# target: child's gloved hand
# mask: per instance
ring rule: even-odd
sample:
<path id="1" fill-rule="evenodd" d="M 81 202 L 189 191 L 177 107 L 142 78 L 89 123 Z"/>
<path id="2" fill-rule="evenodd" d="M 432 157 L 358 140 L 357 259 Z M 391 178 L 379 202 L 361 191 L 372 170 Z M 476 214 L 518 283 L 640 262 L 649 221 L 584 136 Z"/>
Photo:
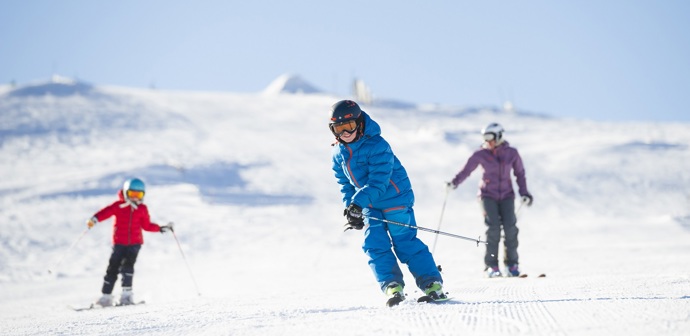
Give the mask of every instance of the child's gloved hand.
<path id="1" fill-rule="evenodd" d="M 347 230 L 352 229 L 361 230 L 364 226 L 364 221 L 361 207 L 353 203 L 345 209 L 343 214 L 347 219 L 348 223 L 345 225 Z"/>
<path id="2" fill-rule="evenodd" d="M 165 225 L 160 227 L 160 231 L 161 233 L 172 232 L 174 231 L 174 224 L 175 223 L 171 222 L 167 224 L 169 225 Z"/>
<path id="3" fill-rule="evenodd" d="M 87 222 L 87 227 L 90 229 L 95 226 L 98 222 L 98 219 L 95 217 L 91 217 Z"/>

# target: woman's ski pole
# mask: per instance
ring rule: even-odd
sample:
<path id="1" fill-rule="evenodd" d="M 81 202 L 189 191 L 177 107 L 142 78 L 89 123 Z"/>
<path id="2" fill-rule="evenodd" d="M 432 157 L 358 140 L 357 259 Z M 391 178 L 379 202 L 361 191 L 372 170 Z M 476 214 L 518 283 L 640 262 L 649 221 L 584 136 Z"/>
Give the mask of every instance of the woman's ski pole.
<path id="1" fill-rule="evenodd" d="M 86 228 L 80 235 L 62 255 L 58 261 L 53 267 L 48 269 L 48 274 L 52 274 L 54 270 L 55 272 L 66 256 L 75 246 L 86 234 L 89 230 L 91 228 Z"/>
<path id="2" fill-rule="evenodd" d="M 519 216 L 520 212 L 520 211 L 524 203 L 525 202 L 521 201 L 515 214 L 516 219 L 516 221 Z"/>
<path id="3" fill-rule="evenodd" d="M 451 189 L 451 186 L 448 182 L 446 185 L 446 191 L 443 203 L 439 221 L 438 225 L 437 230 L 441 230 L 442 221 L 449 193 Z M 438 238 L 438 234 L 436 234 L 434 240 L 434 242 L 432 248 L 432 254 L 434 253 Z"/>
<path id="4" fill-rule="evenodd" d="M 201 296 L 201 294 L 198 288 L 197 284 L 190 267 L 188 263 L 179 241 L 176 235 L 174 230 L 171 230 L 171 231 L 176 242 L 183 259 L 187 268 L 194 285 L 198 295 Z"/>
<path id="5" fill-rule="evenodd" d="M 369 219 L 376 220 L 400 226 L 402 226 L 423 231 L 435 233 L 460 239 L 476 242 L 478 247 L 480 243 L 487 244 L 489 243 L 480 240 L 481 237 L 475 239 L 458 235 L 427 228 L 398 222 L 392 221 L 386 219 L 382 219 L 374 217 L 368 216 Z"/>

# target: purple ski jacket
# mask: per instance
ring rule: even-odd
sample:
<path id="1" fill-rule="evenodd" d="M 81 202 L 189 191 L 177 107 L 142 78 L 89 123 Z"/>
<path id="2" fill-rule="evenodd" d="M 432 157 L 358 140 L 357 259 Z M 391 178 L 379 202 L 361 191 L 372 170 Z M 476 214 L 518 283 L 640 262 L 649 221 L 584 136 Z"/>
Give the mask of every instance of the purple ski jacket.
<path id="1" fill-rule="evenodd" d="M 453 187 L 456 187 L 468 178 L 473 171 L 481 164 L 484 171 L 480 185 L 479 196 L 489 198 L 498 201 L 515 197 L 509 171 L 512 169 L 516 178 L 520 196 L 529 195 L 526 184 L 525 171 L 521 158 L 517 150 L 509 145 L 508 141 L 504 141 L 493 150 L 483 147 L 474 152 L 460 172 L 452 180 Z"/>

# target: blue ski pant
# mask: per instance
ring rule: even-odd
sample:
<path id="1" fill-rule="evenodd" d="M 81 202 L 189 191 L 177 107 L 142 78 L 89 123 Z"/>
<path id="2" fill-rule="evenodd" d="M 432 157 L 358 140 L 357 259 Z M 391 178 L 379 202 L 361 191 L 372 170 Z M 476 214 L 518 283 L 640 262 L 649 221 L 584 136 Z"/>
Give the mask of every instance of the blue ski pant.
<path id="1" fill-rule="evenodd" d="M 141 245 L 120 245 L 116 244 L 113 247 L 103 284 L 102 291 L 103 294 L 111 294 L 118 277 L 118 273 L 122 273 L 122 287 L 132 287 L 134 271 L 134 267 Z"/>
<path id="2" fill-rule="evenodd" d="M 502 230 L 504 234 L 504 245 L 505 249 L 504 258 L 504 264 L 508 266 L 518 264 L 519 258 L 517 250 L 518 246 L 518 236 L 519 230 L 516 224 L 514 197 L 499 201 L 487 198 L 481 199 L 487 229 L 486 233 L 487 241 L 485 256 L 485 266 L 498 266 L 498 253 Z"/>
<path id="3" fill-rule="evenodd" d="M 432 282 L 437 281 L 442 282 L 442 277 L 428 248 L 417 236 L 417 230 L 368 218 L 369 216 L 416 226 L 413 209 L 409 207 L 399 209 L 385 212 L 377 209 L 365 208 L 363 212 L 368 226 L 365 232 L 365 238 L 362 248 L 369 258 L 368 262 L 382 291 L 386 288 L 388 284 L 395 281 L 404 286 L 403 275 L 397 260 L 407 266 L 414 279 L 418 288 L 423 289 Z"/>

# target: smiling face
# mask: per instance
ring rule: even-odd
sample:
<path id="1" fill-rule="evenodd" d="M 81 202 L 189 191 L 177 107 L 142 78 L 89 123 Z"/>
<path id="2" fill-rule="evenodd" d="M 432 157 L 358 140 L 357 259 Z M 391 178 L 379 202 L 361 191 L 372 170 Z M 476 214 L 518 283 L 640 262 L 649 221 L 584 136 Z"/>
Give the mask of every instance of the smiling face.
<path id="1" fill-rule="evenodd" d="M 352 132 L 344 132 L 340 135 L 339 139 L 340 139 L 344 142 L 349 143 L 353 142 L 357 137 L 356 130 Z"/>
<path id="2" fill-rule="evenodd" d="M 356 120 L 349 120 L 344 122 L 333 124 L 330 127 L 332 132 L 337 138 L 346 143 L 354 142 L 357 138 L 357 133 L 360 126 Z"/>

